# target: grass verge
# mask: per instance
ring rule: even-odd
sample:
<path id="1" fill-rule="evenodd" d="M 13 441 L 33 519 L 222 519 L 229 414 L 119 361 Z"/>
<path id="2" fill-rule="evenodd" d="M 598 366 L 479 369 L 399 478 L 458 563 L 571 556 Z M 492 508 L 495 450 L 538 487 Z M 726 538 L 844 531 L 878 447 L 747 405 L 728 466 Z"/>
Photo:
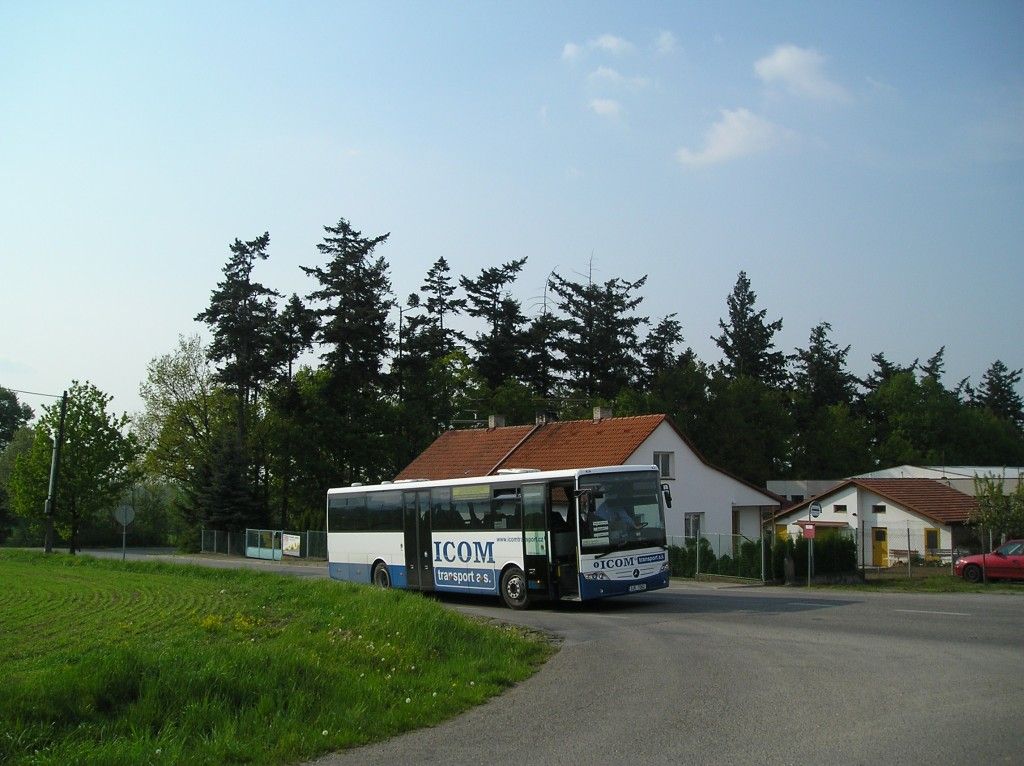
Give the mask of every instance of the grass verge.
<path id="1" fill-rule="evenodd" d="M 0 552 L 0 665 L 6 672 L 0 699 L 0 763 L 66 764 L 159 763 L 287 763 L 378 740 L 451 717 L 531 675 L 552 650 L 545 639 L 519 631 L 475 622 L 414 594 L 326 581 L 307 581 L 270 574 L 9 551 Z"/>
<path id="2" fill-rule="evenodd" d="M 1024 594 L 1024 584 L 998 582 L 974 584 L 965 581 L 961 578 L 947 574 L 933 574 L 928 576 L 909 578 L 885 577 L 870 577 L 862 584 L 815 585 L 816 588 L 864 591 L 927 593 L 1015 593 Z"/>

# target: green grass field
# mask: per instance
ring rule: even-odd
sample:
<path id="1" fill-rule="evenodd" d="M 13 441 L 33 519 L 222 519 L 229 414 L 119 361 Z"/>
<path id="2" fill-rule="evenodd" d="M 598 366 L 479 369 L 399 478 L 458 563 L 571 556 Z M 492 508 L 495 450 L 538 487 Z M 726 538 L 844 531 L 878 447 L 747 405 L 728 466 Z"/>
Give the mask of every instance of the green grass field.
<path id="1" fill-rule="evenodd" d="M 449 718 L 531 675 L 552 649 L 544 638 L 470 620 L 418 595 L 326 581 L 309 581 L 268 574 L 0 551 L 0 668 L 4 670 L 0 706 L 0 763 L 288 763 L 379 739 Z"/>

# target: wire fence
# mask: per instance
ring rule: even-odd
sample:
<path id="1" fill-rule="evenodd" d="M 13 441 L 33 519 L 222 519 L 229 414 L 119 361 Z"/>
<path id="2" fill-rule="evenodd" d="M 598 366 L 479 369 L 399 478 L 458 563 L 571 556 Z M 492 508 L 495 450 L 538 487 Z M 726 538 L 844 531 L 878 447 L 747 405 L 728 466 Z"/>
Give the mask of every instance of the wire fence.
<path id="1" fill-rule="evenodd" d="M 670 572 L 672 576 L 695 579 L 705 576 L 715 576 L 764 581 L 766 572 L 765 552 L 760 539 L 751 539 L 742 535 L 716 534 L 694 536 L 668 536 Z"/>
<path id="2" fill-rule="evenodd" d="M 775 579 L 806 578 L 808 555 L 812 556 L 812 574 L 855 572 L 867 580 L 902 578 L 923 578 L 939 575 L 953 575 L 955 562 L 960 556 L 991 551 L 1000 541 L 967 525 L 944 525 L 917 520 L 898 519 L 891 522 L 877 516 L 858 528 L 816 527 L 813 545 L 800 533 L 780 530 L 772 546 Z M 785 562 L 778 561 L 779 555 L 786 556 L 787 549 L 795 569 L 787 575 Z"/>

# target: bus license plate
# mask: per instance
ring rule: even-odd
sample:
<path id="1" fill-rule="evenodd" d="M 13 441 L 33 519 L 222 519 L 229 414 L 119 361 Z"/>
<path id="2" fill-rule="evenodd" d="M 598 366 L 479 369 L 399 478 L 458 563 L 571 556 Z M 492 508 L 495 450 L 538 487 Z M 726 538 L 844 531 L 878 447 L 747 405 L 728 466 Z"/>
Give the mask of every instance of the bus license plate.
<path id="1" fill-rule="evenodd" d="M 639 584 L 635 584 L 628 587 L 628 592 L 638 592 L 646 590 L 647 584 L 645 583 L 641 583 Z"/>

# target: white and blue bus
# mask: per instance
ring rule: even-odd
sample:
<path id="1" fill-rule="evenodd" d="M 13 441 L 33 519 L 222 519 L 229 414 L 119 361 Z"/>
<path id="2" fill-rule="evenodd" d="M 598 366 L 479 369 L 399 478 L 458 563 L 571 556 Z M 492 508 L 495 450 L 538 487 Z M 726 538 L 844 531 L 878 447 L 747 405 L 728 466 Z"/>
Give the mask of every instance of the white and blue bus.
<path id="1" fill-rule="evenodd" d="M 499 595 L 507 606 L 520 610 L 536 599 L 577 601 L 649 591 L 669 586 L 669 574 L 664 511 L 672 499 L 655 466 L 617 466 L 553 471 L 519 471 L 450 480 L 414 481 L 330 489 L 327 498 L 328 563 L 330 578 L 424 591 Z"/>

